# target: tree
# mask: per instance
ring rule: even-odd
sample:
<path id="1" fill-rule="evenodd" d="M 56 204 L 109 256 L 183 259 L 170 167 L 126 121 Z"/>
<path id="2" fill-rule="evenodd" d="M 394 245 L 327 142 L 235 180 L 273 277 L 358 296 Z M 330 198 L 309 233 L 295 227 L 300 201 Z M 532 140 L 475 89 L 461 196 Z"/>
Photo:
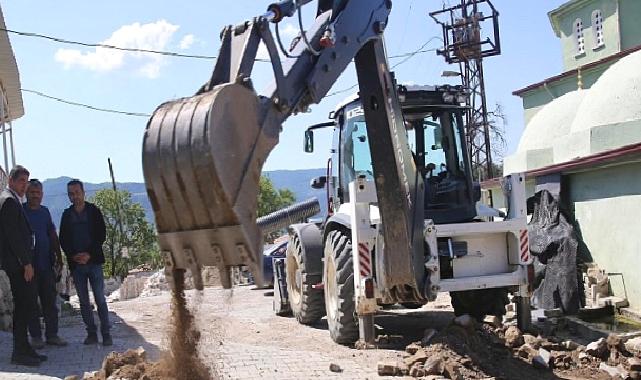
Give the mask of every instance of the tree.
<path id="1" fill-rule="evenodd" d="M 101 210 L 105 219 L 107 236 L 103 248 L 107 257 L 107 264 L 105 269 L 108 276 L 114 276 L 125 277 L 129 270 L 142 264 L 147 264 L 153 269 L 159 268 L 163 265 L 154 227 L 146 220 L 144 208 L 138 203 L 133 202 L 130 192 L 123 190 L 115 192 L 111 189 L 101 189 L 91 199 Z"/>
<path id="2" fill-rule="evenodd" d="M 259 184 L 258 207 L 257 213 L 258 217 L 264 216 L 288 206 L 295 202 L 295 195 L 290 189 L 276 189 L 270 179 L 265 176 L 261 176 Z M 265 236 L 265 243 L 272 243 L 277 238 L 282 235 L 282 231 L 277 231 Z"/>
<path id="3" fill-rule="evenodd" d="M 265 176 L 261 176 L 259 184 L 258 208 L 257 213 L 258 217 L 264 216 L 271 213 L 295 203 L 295 195 L 291 190 L 285 189 L 276 189 L 270 179 Z"/>

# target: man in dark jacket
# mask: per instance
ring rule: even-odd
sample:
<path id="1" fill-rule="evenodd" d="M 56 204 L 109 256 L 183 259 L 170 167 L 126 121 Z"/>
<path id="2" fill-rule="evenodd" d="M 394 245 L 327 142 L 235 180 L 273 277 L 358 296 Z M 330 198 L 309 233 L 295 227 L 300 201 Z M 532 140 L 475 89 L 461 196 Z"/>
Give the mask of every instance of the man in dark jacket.
<path id="1" fill-rule="evenodd" d="M 2 265 L 10 281 L 14 305 L 13 322 L 13 344 L 12 363 L 30 366 L 38 366 L 43 361 L 47 359 L 45 355 L 39 355 L 30 345 L 27 336 L 27 324 L 37 312 L 37 296 L 35 284 L 33 280 L 34 275 L 33 260 L 33 235 L 19 199 L 25 195 L 29 174 L 28 170 L 21 166 L 17 166 L 9 173 L 9 187 L 0 193 L 0 251 L 2 258 Z"/>
<path id="2" fill-rule="evenodd" d="M 102 265 L 105 261 L 102 246 L 106 238 L 106 230 L 102 212 L 93 204 L 86 201 L 83 183 L 76 179 L 67 183 L 68 195 L 72 205 L 63 212 L 60 227 L 60 243 L 66 255 L 80 303 L 82 316 L 88 335 L 83 344 L 94 344 L 98 342 L 97 331 L 89 298 L 88 283 L 91 285 L 100 320 L 100 325 L 103 345 L 108 346 L 112 345 L 107 305 L 104 293 L 104 277 Z"/>

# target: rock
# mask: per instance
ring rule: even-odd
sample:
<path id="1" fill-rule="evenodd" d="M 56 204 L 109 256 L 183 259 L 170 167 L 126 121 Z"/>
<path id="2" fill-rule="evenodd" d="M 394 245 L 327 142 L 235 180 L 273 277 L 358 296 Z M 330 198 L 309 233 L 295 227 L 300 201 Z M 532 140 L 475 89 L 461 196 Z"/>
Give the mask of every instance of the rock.
<path id="1" fill-rule="evenodd" d="M 624 344 L 624 346 L 627 351 L 639 357 L 641 356 L 641 337 L 637 337 L 627 340 Z"/>
<path id="2" fill-rule="evenodd" d="M 517 354 L 522 358 L 530 360 L 538 354 L 538 350 L 533 347 L 529 344 L 527 344 L 527 343 L 523 345 L 518 349 Z"/>
<path id="3" fill-rule="evenodd" d="M 567 340 L 562 343 L 562 347 L 566 350 L 569 351 L 573 351 L 579 348 L 579 344 L 576 343 L 576 342 L 569 340 Z"/>
<path id="4" fill-rule="evenodd" d="M 515 326 L 510 326 L 505 333 L 505 340 L 506 346 L 513 348 L 520 346 L 524 344 L 524 339 L 520 330 Z"/>
<path id="5" fill-rule="evenodd" d="M 454 380 L 464 380 L 464 378 L 461 372 L 461 366 L 457 363 L 451 361 L 447 361 L 445 364 L 443 374 L 448 378 Z"/>
<path id="6" fill-rule="evenodd" d="M 339 373 L 343 371 L 341 367 L 337 364 L 333 363 L 331 363 L 329 367 L 329 369 L 332 373 L 333 372 Z"/>
<path id="7" fill-rule="evenodd" d="M 591 356 L 584 352 L 580 352 L 578 356 L 579 362 L 584 365 L 589 363 L 591 360 Z"/>
<path id="8" fill-rule="evenodd" d="M 436 334 L 436 330 L 432 329 L 427 329 L 424 331 L 424 335 L 421 341 L 421 343 L 423 346 L 427 346 L 431 340 Z"/>
<path id="9" fill-rule="evenodd" d="M 414 355 L 408 357 L 403 360 L 404 364 L 410 367 L 417 363 L 423 364 L 427 360 L 428 356 L 426 352 L 422 350 L 418 350 Z"/>
<path id="10" fill-rule="evenodd" d="M 616 377 L 620 376 L 624 379 L 622 372 L 617 368 L 609 365 L 603 362 L 601 362 L 598 369 L 607 373 L 612 377 Z"/>
<path id="11" fill-rule="evenodd" d="M 556 351 L 558 352 L 552 352 L 552 360 L 553 366 L 554 368 L 565 369 L 569 369 L 571 366 L 573 361 L 571 356 L 565 353 Z"/>
<path id="12" fill-rule="evenodd" d="M 395 376 L 400 373 L 400 371 L 397 363 L 388 361 L 384 361 L 386 362 L 379 362 L 377 366 L 379 376 Z"/>
<path id="13" fill-rule="evenodd" d="M 498 328 L 502 326 L 502 318 L 501 318 L 497 316 L 486 316 L 483 321 L 485 323 L 490 325 L 495 328 Z"/>
<path id="14" fill-rule="evenodd" d="M 527 344 L 536 349 L 540 348 L 541 344 L 543 340 L 541 338 L 528 334 L 523 334 L 522 336 L 525 344 Z"/>
<path id="15" fill-rule="evenodd" d="M 604 359 L 608 354 L 607 342 L 604 338 L 600 338 L 599 340 L 592 342 L 586 346 L 586 353 L 594 357 Z"/>
<path id="16" fill-rule="evenodd" d="M 559 308 L 554 309 L 544 310 L 544 315 L 549 318 L 559 318 L 563 316 L 563 311 Z"/>
<path id="17" fill-rule="evenodd" d="M 541 348 L 540 350 L 539 348 L 538 354 L 532 359 L 532 363 L 534 367 L 538 368 L 547 369 L 550 367 L 550 362 L 551 356 L 550 352 L 546 350 Z"/>
<path id="18" fill-rule="evenodd" d="M 629 369 L 632 371 L 641 371 L 641 359 L 635 358 L 628 358 L 627 362 L 628 362 Z"/>
<path id="19" fill-rule="evenodd" d="M 406 346 L 405 351 L 413 355 L 414 354 L 423 347 L 420 345 L 416 343 L 411 343 L 410 345 Z"/>
<path id="20" fill-rule="evenodd" d="M 468 329 L 472 329 L 474 328 L 476 324 L 476 320 L 471 316 L 467 314 L 454 318 L 453 322 L 455 324 Z"/>
<path id="21" fill-rule="evenodd" d="M 425 371 L 423 367 L 423 365 L 416 363 L 418 364 L 416 364 L 410 368 L 409 375 L 409 376 L 414 377 L 421 377 L 425 376 Z"/>
<path id="22" fill-rule="evenodd" d="M 641 371 L 630 371 L 629 374 L 629 378 L 632 380 L 641 380 Z"/>
<path id="23" fill-rule="evenodd" d="M 440 355 L 436 354 L 429 357 L 424 364 L 423 367 L 426 375 L 441 375 L 444 371 L 444 361 Z"/>
<path id="24" fill-rule="evenodd" d="M 80 380 L 80 377 L 76 375 L 69 375 L 71 376 L 67 376 L 63 379 L 66 380 Z"/>
<path id="25" fill-rule="evenodd" d="M 438 375 L 429 375 L 425 377 L 425 380 L 441 380 L 446 379 L 445 377 Z"/>

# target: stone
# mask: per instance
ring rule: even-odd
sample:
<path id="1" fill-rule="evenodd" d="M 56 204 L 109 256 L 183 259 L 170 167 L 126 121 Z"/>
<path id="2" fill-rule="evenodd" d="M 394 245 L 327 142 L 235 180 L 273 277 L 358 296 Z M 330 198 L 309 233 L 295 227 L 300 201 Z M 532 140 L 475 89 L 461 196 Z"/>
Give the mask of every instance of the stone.
<path id="1" fill-rule="evenodd" d="M 437 354 L 438 355 L 433 355 L 428 358 L 424 364 L 423 367 L 426 375 L 441 375 L 444 371 L 444 362 L 441 356 Z"/>
<path id="2" fill-rule="evenodd" d="M 591 356 L 584 352 L 580 352 L 578 356 L 579 362 L 582 364 L 588 364 L 591 360 Z"/>
<path id="3" fill-rule="evenodd" d="M 69 375 L 71 376 L 67 376 L 63 379 L 66 380 L 80 380 L 80 377 L 76 375 Z"/>
<path id="4" fill-rule="evenodd" d="M 641 359 L 636 358 L 632 357 L 634 358 L 628 358 L 627 362 L 628 362 L 629 369 L 632 371 L 641 371 Z"/>
<path id="5" fill-rule="evenodd" d="M 622 375 L 621 370 L 616 367 L 611 366 L 603 362 L 601 362 L 598 369 L 607 373 L 612 377 L 616 377 L 620 376 L 623 378 L 626 378 L 621 376 Z"/>
<path id="6" fill-rule="evenodd" d="M 523 334 L 522 336 L 525 344 L 527 344 L 536 349 L 540 348 L 543 339 L 534 336 L 529 334 Z"/>
<path id="7" fill-rule="evenodd" d="M 498 328 L 502 326 L 502 318 L 497 316 L 492 316 L 494 315 L 490 316 L 486 316 L 483 321 L 485 323 L 490 325 L 495 328 Z"/>
<path id="8" fill-rule="evenodd" d="M 423 347 L 420 345 L 416 343 L 411 343 L 410 345 L 406 346 L 405 351 L 413 355 L 414 354 Z"/>
<path id="9" fill-rule="evenodd" d="M 455 324 L 465 328 L 470 329 L 474 328 L 476 324 L 476 320 L 471 316 L 467 314 L 466 314 L 454 318 L 453 322 Z"/>
<path id="10" fill-rule="evenodd" d="M 639 357 L 641 357 L 641 337 L 637 337 L 627 340 L 624 344 L 624 346 L 627 351 Z"/>
<path id="11" fill-rule="evenodd" d="M 608 352 L 607 343 L 605 338 L 600 338 L 599 340 L 589 343 L 586 347 L 586 353 L 594 357 L 603 359 L 608 356 Z"/>
<path id="12" fill-rule="evenodd" d="M 446 379 L 445 377 L 438 375 L 429 375 L 425 377 L 425 380 L 439 380 Z"/>
<path id="13" fill-rule="evenodd" d="M 417 363 L 423 364 L 427 360 L 428 356 L 426 352 L 422 350 L 418 350 L 414 355 L 408 357 L 403 360 L 404 364 L 410 367 Z"/>
<path id="14" fill-rule="evenodd" d="M 379 362 L 377 366 L 379 376 L 395 376 L 400 373 L 400 371 L 397 363 L 388 361 L 382 361 L 384 362 Z"/>
<path id="15" fill-rule="evenodd" d="M 550 362 L 551 356 L 550 352 L 546 350 L 541 348 L 540 350 L 539 348 L 538 354 L 532 359 L 532 363 L 534 367 L 544 369 L 548 369 L 550 366 Z"/>
<path id="16" fill-rule="evenodd" d="M 520 346 L 524 344 L 524 339 L 520 330 L 515 326 L 509 326 L 505 333 L 505 340 L 506 346 L 513 348 Z"/>
<path id="17" fill-rule="evenodd" d="M 409 375 L 409 376 L 414 377 L 422 377 L 426 375 L 425 371 L 423 367 L 423 365 L 416 363 L 418 364 L 416 364 L 410 368 Z"/>
<path id="18" fill-rule="evenodd" d="M 641 371 L 630 371 L 629 374 L 629 378 L 632 380 L 641 380 Z"/>
<path id="19" fill-rule="evenodd" d="M 332 372 L 339 373 L 343 371 L 341 367 L 337 364 L 333 363 L 331 363 L 329 367 L 329 370 Z"/>
<path id="20" fill-rule="evenodd" d="M 464 378 L 461 372 L 461 366 L 457 363 L 451 361 L 447 361 L 445 364 L 443 373 L 445 377 L 454 380 L 464 380 Z"/>
<path id="21" fill-rule="evenodd" d="M 529 344 L 525 343 L 527 344 L 522 345 L 518 350 L 517 353 L 521 358 L 528 359 L 528 360 L 534 357 L 538 354 L 538 350 L 533 347 Z"/>
<path id="22" fill-rule="evenodd" d="M 563 311 L 559 308 L 554 309 L 544 310 L 544 315 L 549 318 L 559 318 L 563 316 Z"/>
<path id="23" fill-rule="evenodd" d="M 573 351 L 579 348 L 579 344 L 575 342 L 570 340 L 567 340 L 562 343 L 563 348 L 568 351 Z"/>

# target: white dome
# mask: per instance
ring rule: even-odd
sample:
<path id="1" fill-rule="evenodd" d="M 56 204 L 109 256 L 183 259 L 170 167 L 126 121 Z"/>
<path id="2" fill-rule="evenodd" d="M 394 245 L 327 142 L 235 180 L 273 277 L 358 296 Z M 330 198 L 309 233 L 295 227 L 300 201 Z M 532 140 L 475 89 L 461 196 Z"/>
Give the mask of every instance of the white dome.
<path id="1" fill-rule="evenodd" d="M 550 148 L 557 139 L 570 133 L 570 128 L 584 99 L 591 90 L 577 90 L 565 94 L 542 107 L 532 118 L 526 127 L 520 140 L 517 151 L 521 152 L 530 150 Z"/>
<path id="2" fill-rule="evenodd" d="M 571 127 L 571 133 L 589 129 L 598 126 L 624 122 L 641 119 L 641 51 L 637 51 L 623 58 L 614 64 L 607 70 L 602 75 L 589 90 L 589 94 L 582 103 Z"/>

